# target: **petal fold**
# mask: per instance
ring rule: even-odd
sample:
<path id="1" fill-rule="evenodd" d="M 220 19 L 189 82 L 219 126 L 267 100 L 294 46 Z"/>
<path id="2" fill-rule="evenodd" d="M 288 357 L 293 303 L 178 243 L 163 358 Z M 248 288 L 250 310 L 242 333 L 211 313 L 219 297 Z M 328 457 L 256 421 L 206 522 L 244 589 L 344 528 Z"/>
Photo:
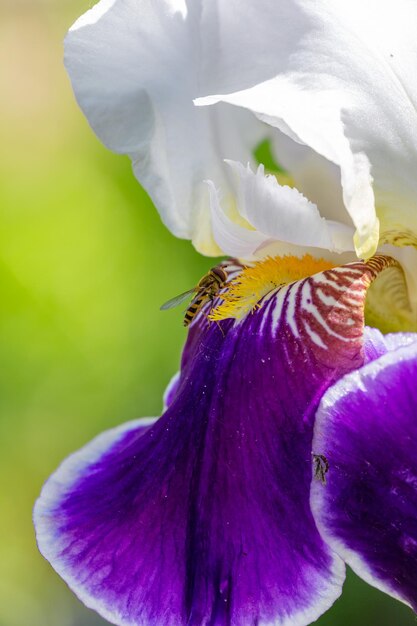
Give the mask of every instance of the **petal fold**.
<path id="1" fill-rule="evenodd" d="M 213 232 L 215 240 L 224 253 L 233 256 L 248 259 L 269 253 L 272 245 L 275 254 L 281 254 L 288 250 L 302 253 L 313 248 L 318 256 L 318 249 L 323 250 L 328 257 L 328 251 L 333 252 L 333 257 L 337 259 L 337 253 L 348 251 L 353 252 L 353 228 L 341 223 L 326 219 L 320 215 L 318 208 L 296 189 L 279 183 L 275 176 L 266 174 L 261 164 L 255 173 L 249 165 L 245 167 L 237 161 L 226 161 L 232 172 L 234 194 L 236 198 L 235 216 L 229 216 L 220 199 L 220 194 L 210 180 L 210 192 Z"/>

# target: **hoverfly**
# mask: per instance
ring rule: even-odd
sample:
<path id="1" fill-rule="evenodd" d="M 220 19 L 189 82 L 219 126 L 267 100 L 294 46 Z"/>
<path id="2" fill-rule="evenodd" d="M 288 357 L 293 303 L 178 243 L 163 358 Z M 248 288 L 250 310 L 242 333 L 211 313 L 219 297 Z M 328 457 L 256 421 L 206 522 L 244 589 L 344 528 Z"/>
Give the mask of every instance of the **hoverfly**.
<path id="1" fill-rule="evenodd" d="M 220 266 L 215 266 L 209 270 L 207 274 L 203 276 L 197 285 L 193 288 L 169 300 L 160 307 L 161 310 L 166 310 L 177 306 L 189 298 L 192 294 L 196 294 L 189 305 L 185 313 L 184 322 L 184 326 L 188 326 L 207 301 L 213 301 L 220 291 L 225 285 L 228 276 L 225 270 Z"/>

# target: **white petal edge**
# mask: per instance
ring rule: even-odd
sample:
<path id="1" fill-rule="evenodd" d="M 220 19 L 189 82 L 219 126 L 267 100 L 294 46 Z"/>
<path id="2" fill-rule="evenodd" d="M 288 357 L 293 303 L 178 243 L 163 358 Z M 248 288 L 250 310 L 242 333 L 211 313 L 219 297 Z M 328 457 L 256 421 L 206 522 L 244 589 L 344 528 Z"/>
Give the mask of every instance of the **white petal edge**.
<path id="1" fill-rule="evenodd" d="M 346 569 L 344 561 L 334 553 L 333 555 L 333 569 L 331 573 L 333 582 L 322 596 L 320 602 L 316 603 L 312 606 L 295 614 L 280 622 L 259 622 L 259 626 L 308 626 L 319 619 L 322 615 L 330 609 L 342 593 L 343 586 L 346 576 Z"/>
<path id="2" fill-rule="evenodd" d="M 178 385 L 180 378 L 181 372 L 177 371 L 172 377 L 169 382 L 164 392 L 163 397 L 163 413 L 168 407 L 168 401 L 169 397 L 173 390 L 175 390 L 178 386 Z"/>
<path id="3" fill-rule="evenodd" d="M 47 520 L 50 513 L 66 492 L 84 473 L 87 467 L 95 462 L 127 433 L 140 427 L 148 427 L 153 425 L 159 418 L 140 418 L 128 422 L 106 431 L 97 436 L 83 447 L 65 459 L 58 468 L 49 478 L 43 486 L 41 493 L 34 506 L 33 519 L 36 531 L 36 538 L 39 550 L 44 557 L 68 585 L 82 603 L 88 608 L 94 610 L 100 615 L 111 623 L 123 626 L 135 626 L 131 622 L 124 621 L 116 614 L 106 609 L 99 600 L 86 592 L 62 563 L 59 553 L 60 552 L 59 537 L 55 536 Z"/>
<path id="4" fill-rule="evenodd" d="M 71 26 L 70 31 L 75 31 L 85 26 L 89 26 L 94 24 L 108 11 L 109 11 L 118 0 L 102 0 L 96 4 L 84 14 L 77 19 L 75 23 Z"/>

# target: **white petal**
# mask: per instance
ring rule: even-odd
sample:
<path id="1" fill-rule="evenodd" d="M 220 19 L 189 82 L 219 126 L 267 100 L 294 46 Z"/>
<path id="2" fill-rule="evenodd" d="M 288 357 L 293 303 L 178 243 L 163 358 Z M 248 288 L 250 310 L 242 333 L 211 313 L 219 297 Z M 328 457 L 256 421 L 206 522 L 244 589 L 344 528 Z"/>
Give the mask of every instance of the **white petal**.
<path id="1" fill-rule="evenodd" d="M 275 129 L 271 136 L 271 150 L 277 162 L 290 174 L 296 188 L 318 206 L 322 216 L 328 219 L 344 223 L 349 226 L 354 225 L 344 205 L 342 192 L 340 167 L 329 161 L 307 146 L 296 142 L 287 135 Z"/>
<path id="2" fill-rule="evenodd" d="M 328 221 L 320 215 L 317 206 L 304 197 L 297 189 L 280 185 L 274 176 L 264 174 L 263 165 L 260 166 L 255 174 L 248 165 L 245 169 L 239 162 L 227 161 L 235 174 L 238 203 L 238 211 L 256 230 L 265 235 L 271 240 L 276 240 L 300 246 L 314 247 L 339 252 L 353 249 L 353 229 L 343 224 Z"/>
<path id="3" fill-rule="evenodd" d="M 215 180 L 227 197 L 229 185 L 223 158 L 251 161 L 251 151 L 265 134 L 265 127 L 249 112 L 221 104 L 212 110 L 195 108 L 192 101 L 198 93 L 201 71 L 200 18 L 197 5 L 187 8 L 185 0 L 102 0 L 75 24 L 66 37 L 65 60 L 77 99 L 97 135 L 111 150 L 127 154 L 132 158 L 135 174 L 151 196 L 167 226 L 178 236 L 193 239 L 200 250 L 209 254 L 219 253 L 211 237 L 209 195 L 203 181 L 207 178 Z"/>
<path id="4" fill-rule="evenodd" d="M 252 109 L 265 121 L 273 124 L 299 141 L 308 145 L 341 168 L 344 202 L 358 231 L 357 244 L 359 254 L 370 254 L 377 246 L 378 228 L 377 214 L 381 221 L 381 235 L 388 239 L 394 233 L 409 233 L 408 240 L 417 239 L 417 85 L 415 74 L 417 63 L 417 4 L 412 0 L 369 0 L 365 2 L 358 0 L 291 0 L 281 3 L 262 0 L 255 4 L 258 15 L 256 49 L 251 51 L 248 41 L 252 33 L 243 32 L 237 37 L 231 21 L 224 17 L 230 31 L 224 27 L 221 47 L 224 58 L 218 93 L 230 94 L 205 100 L 210 103 L 220 99 Z M 239 47 L 245 60 L 250 57 L 249 68 L 240 67 L 237 52 Z M 243 2 L 240 17 L 253 11 Z M 232 61 L 236 65 L 232 74 Z M 376 211 L 373 190 L 376 197 Z"/>
<path id="5" fill-rule="evenodd" d="M 258 249 L 268 243 L 269 238 L 261 233 L 247 228 L 237 223 L 227 216 L 220 201 L 220 194 L 212 181 L 207 181 L 210 192 L 210 202 L 211 206 L 213 235 L 216 242 L 223 254 L 247 260 L 251 260 L 255 256 Z"/>

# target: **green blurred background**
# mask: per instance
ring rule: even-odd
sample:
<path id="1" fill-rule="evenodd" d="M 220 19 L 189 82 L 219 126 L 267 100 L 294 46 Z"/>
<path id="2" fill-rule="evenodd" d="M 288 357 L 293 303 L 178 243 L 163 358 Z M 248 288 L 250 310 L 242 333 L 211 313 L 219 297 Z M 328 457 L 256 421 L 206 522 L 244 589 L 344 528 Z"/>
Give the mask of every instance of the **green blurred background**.
<path id="1" fill-rule="evenodd" d="M 109 153 L 96 139 L 76 105 L 62 63 L 62 40 L 69 25 L 93 3 L 87 0 L 0 0 L 0 142 L 1 149 L 0 196 L 0 372 L 0 626 L 98 626 L 107 623 L 82 606 L 37 552 L 31 520 L 32 507 L 44 481 L 64 457 L 103 430 L 133 418 L 160 414 L 164 388 L 178 366 L 181 347 L 185 337 L 179 310 L 161 314 L 158 306 L 167 298 L 193 286 L 212 263 L 197 255 L 188 242 L 177 240 L 166 231 L 150 201 L 133 177 L 128 159 Z M 323 626 L 399 626 L 416 625 L 411 611 L 349 575 L 343 598 L 318 622 Z"/>

